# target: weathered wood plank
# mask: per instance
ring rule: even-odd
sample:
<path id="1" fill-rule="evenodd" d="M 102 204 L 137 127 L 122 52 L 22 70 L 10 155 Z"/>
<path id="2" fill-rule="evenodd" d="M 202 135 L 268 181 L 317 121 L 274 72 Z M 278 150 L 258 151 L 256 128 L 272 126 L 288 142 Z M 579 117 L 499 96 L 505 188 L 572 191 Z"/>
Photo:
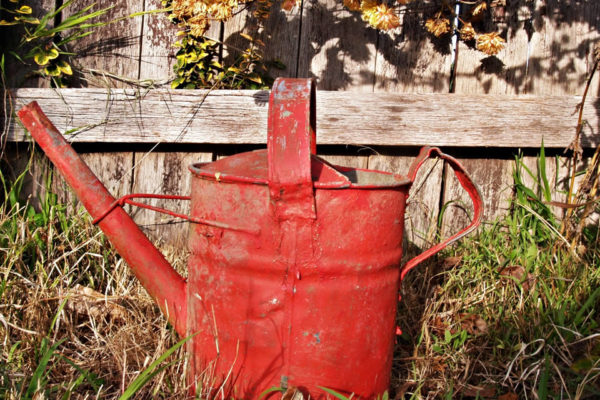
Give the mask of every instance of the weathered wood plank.
<path id="1" fill-rule="evenodd" d="M 170 84 L 170 80 L 174 76 L 173 67 L 177 50 L 172 44 L 179 38 L 176 35 L 178 27 L 169 20 L 166 13 L 150 13 L 138 18 L 143 18 L 143 23 L 139 69 L 139 76 L 140 80 L 147 82 L 151 81 L 154 87 L 158 87 Z M 145 11 L 148 12 L 161 9 L 163 7 L 160 0 L 145 0 Z"/>
<path id="2" fill-rule="evenodd" d="M 468 44 L 462 41 L 458 41 L 456 64 L 455 92 L 463 94 L 472 93 L 484 93 L 492 95 L 505 94 L 523 94 L 528 93 L 527 82 L 531 73 L 528 62 L 528 56 L 531 37 L 532 31 L 531 21 L 533 17 L 533 2 L 526 0 L 513 0 L 510 6 L 492 10 L 497 16 L 494 22 L 488 21 L 483 28 L 477 27 L 482 33 L 489 32 L 502 32 L 507 42 L 504 50 L 495 56 L 488 56 L 476 49 L 473 42 Z"/>
<path id="3" fill-rule="evenodd" d="M 356 13 L 351 12 L 343 6 L 342 2 L 334 0 L 303 1 L 302 31 L 298 63 L 298 77 L 316 77 L 319 89 L 328 90 L 372 91 L 375 80 L 374 74 L 376 53 L 377 31 L 367 27 L 366 23 L 358 18 Z"/>
<path id="4" fill-rule="evenodd" d="M 92 22 L 107 22 L 113 20 L 118 20 L 108 25 L 94 28 L 94 33 L 80 40 L 73 42 L 73 51 L 77 56 L 78 69 L 83 72 L 81 86 L 114 87 L 126 87 L 131 81 L 136 82 L 140 77 L 140 39 L 142 32 L 142 17 L 138 17 L 119 19 L 134 13 L 143 11 L 144 2 L 129 0 L 114 2 L 110 0 L 100 0 L 95 3 L 93 10 L 98 10 L 103 8 L 112 7 L 105 15 Z M 81 2 L 75 2 L 72 6 L 66 9 L 64 13 L 71 13 L 84 6 Z"/>
<path id="5" fill-rule="evenodd" d="M 433 145 L 457 147 L 539 147 L 543 139 L 546 147 L 564 148 L 571 142 L 577 117 L 572 114 L 580 100 L 579 96 L 494 96 L 471 94 L 410 94 L 323 92 L 317 94 L 317 121 L 320 144 L 345 144 L 410 146 Z M 61 131 L 79 130 L 70 140 L 82 142 L 164 142 L 250 144 L 265 143 L 266 137 L 268 91 L 214 91 L 209 93 L 199 90 L 154 90 L 141 92 L 132 90 L 74 89 L 51 90 L 37 89 L 20 89 L 15 92 L 17 108 L 35 99 Z M 590 132 L 600 130 L 600 101 L 589 97 L 583 114 L 590 127 L 583 137 L 583 147 L 591 147 L 600 143 L 600 138 Z M 22 130 L 14 121 L 9 130 L 9 140 L 18 141 L 26 139 Z"/>
<path id="6" fill-rule="evenodd" d="M 423 14 L 409 5 L 409 12 L 401 14 L 401 27 L 391 32 L 380 32 L 378 39 L 375 75 L 376 80 L 374 90 L 378 90 L 408 93 L 429 93 L 434 92 L 445 93 L 449 91 L 452 61 L 449 38 L 434 39 L 425 31 L 424 26 Z M 422 11 L 426 5 L 421 4 L 414 7 Z"/>
<path id="7" fill-rule="evenodd" d="M 600 1 L 574 1 L 566 2 L 558 0 L 536 0 L 533 12 L 532 24 L 535 31 L 532 36 L 527 87 L 528 93 L 545 94 L 582 94 L 586 83 L 587 77 L 593 65 L 593 48 L 600 38 Z M 597 89 L 600 82 L 600 78 L 597 73 L 592 87 Z"/>
<path id="8" fill-rule="evenodd" d="M 224 47 L 223 52 L 226 65 L 230 65 L 240 57 L 242 53 L 250 44 L 247 38 L 243 38 L 242 34 L 250 35 L 255 40 L 261 40 L 265 43 L 265 47 L 257 47 L 262 53 L 266 66 L 271 65 L 275 61 L 284 65 L 285 69 L 269 68 L 268 74 L 274 78 L 281 76 L 292 77 L 297 76 L 298 52 L 300 28 L 302 16 L 302 8 L 296 7 L 289 11 L 281 10 L 281 2 L 276 2 L 272 4 L 269 18 L 265 21 L 259 21 L 253 14 L 254 8 L 237 12 L 235 16 L 224 24 L 223 41 Z"/>

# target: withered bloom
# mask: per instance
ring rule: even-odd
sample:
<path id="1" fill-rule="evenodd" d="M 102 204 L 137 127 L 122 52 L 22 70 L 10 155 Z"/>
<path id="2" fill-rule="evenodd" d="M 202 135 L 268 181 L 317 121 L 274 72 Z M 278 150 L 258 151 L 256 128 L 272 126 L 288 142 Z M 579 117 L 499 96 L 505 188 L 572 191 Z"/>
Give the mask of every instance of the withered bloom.
<path id="1" fill-rule="evenodd" d="M 505 40 L 496 32 L 491 32 L 493 33 L 484 34 L 477 36 L 476 46 L 478 50 L 490 56 L 495 55 L 504 48 Z"/>
<path id="2" fill-rule="evenodd" d="M 393 9 L 384 4 L 379 4 L 371 14 L 369 21 L 370 24 L 376 28 L 382 30 L 388 30 L 393 29 L 399 26 L 400 22 L 398 16 L 395 14 Z"/>
<path id="3" fill-rule="evenodd" d="M 469 22 L 465 22 L 459 32 L 461 40 L 466 41 L 474 40 L 476 35 L 476 33 L 471 23 Z"/>
<path id="4" fill-rule="evenodd" d="M 356 11 L 360 10 L 361 4 L 360 0 L 344 0 L 343 3 L 345 7 L 352 11 Z"/>
<path id="5" fill-rule="evenodd" d="M 445 18 L 437 18 L 433 19 L 427 19 L 425 26 L 428 32 L 432 34 L 437 37 L 440 37 L 447 33 L 451 31 L 449 19 Z"/>

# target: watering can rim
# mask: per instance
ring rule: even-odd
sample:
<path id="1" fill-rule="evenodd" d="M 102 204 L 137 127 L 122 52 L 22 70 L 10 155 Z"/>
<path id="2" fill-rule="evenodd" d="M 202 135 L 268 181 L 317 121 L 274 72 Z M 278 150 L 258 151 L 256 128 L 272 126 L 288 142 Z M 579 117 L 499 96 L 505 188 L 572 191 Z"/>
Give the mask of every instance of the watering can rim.
<path id="1" fill-rule="evenodd" d="M 312 168 L 312 184 L 315 189 L 394 189 L 411 185 L 411 179 L 406 175 L 371 169 L 348 167 L 331 164 L 319 156 L 311 155 Z M 268 186 L 270 181 L 268 176 L 267 149 L 260 149 L 233 155 L 213 162 L 200 162 L 191 164 L 188 169 L 198 178 L 221 182 L 234 183 L 248 183 Z"/>

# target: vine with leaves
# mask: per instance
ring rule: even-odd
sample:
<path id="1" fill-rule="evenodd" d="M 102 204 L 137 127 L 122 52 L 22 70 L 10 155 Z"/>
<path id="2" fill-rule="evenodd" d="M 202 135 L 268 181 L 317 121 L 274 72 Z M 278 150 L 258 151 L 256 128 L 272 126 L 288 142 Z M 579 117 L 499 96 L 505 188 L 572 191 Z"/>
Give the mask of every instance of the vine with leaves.
<path id="1" fill-rule="evenodd" d="M 106 25 L 112 22 L 92 22 L 92 20 L 104 15 L 111 7 L 93 11 L 95 4 L 91 4 L 73 13 L 54 26 L 55 18 L 75 1 L 69 0 L 56 9 L 46 13 L 39 18 L 33 16 L 34 10 L 29 6 L 22 4 L 22 0 L 9 0 L 7 6 L 1 6 L 0 28 L 13 27 L 22 29 L 20 42 L 17 48 L 7 52 L 24 65 L 29 66 L 29 61 L 33 61 L 35 65 L 31 73 L 51 80 L 53 87 L 65 87 L 67 78 L 73 75 L 72 63 L 70 59 L 74 54 L 70 52 L 68 47 L 71 42 L 81 39 L 93 33 L 94 28 Z"/>
<path id="2" fill-rule="evenodd" d="M 238 88 L 260 88 L 268 85 L 272 82 L 267 73 L 267 64 L 262 55 L 265 43 L 246 34 L 241 35 L 251 43 L 231 65 L 223 65 L 223 61 L 219 54 L 219 44 L 216 40 L 207 38 L 205 34 L 213 23 L 225 22 L 242 9 L 250 11 L 260 24 L 268 18 L 277 1 L 280 8 L 289 12 L 295 7 L 301 7 L 302 0 L 163 0 L 170 19 L 181 28 L 179 35 L 183 37 L 174 44 L 179 48 L 174 69 L 176 77 L 172 83 L 173 88 L 221 87 Z M 506 0 L 434 0 L 422 2 L 411 0 L 392 0 L 388 1 L 368 0 L 343 0 L 343 6 L 352 12 L 360 13 L 362 20 L 370 27 L 384 31 L 390 31 L 400 27 L 402 13 L 426 11 L 424 27 L 431 35 L 437 38 L 456 34 L 459 40 L 489 56 L 494 56 L 504 48 L 505 42 L 500 32 L 485 30 L 491 17 L 491 9 L 506 7 Z"/>

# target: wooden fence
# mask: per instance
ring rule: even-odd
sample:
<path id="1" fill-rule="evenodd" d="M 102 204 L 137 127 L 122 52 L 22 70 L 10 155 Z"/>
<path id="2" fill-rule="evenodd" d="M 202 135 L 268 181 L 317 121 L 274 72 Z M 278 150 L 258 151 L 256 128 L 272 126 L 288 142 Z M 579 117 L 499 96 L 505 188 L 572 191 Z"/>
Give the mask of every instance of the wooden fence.
<path id="1" fill-rule="evenodd" d="M 422 13 L 405 13 L 402 26 L 392 33 L 377 33 L 335 0 L 305 1 L 291 12 L 275 10 L 260 37 L 266 42 L 265 59 L 280 59 L 288 68 L 284 71 L 273 71 L 275 75 L 317 78 L 319 91 L 317 99 L 319 153 L 333 163 L 400 172 L 406 171 L 421 144 L 439 145 L 462 162 L 479 185 L 485 201 L 488 222 L 505 212 L 511 192 L 513 157 L 518 148 L 524 148 L 525 162 L 535 168 L 535 150 L 543 142 L 550 152 L 559 155 L 572 139 L 577 121 L 576 109 L 593 63 L 593 47 L 600 37 L 600 2 L 588 1 L 515 0 L 493 10 L 496 25 L 505 35 L 508 46 L 495 57 L 487 57 L 459 41 L 455 46 L 451 39 L 433 39 L 425 32 Z M 176 30 L 161 13 L 122 20 L 99 30 L 74 46 L 83 72 L 78 89 L 22 89 L 12 92 L 16 107 L 36 98 L 61 130 L 75 130 L 71 137 L 85 158 L 116 195 L 134 192 L 186 193 L 190 189 L 186 164 L 214 159 L 265 144 L 267 93 L 182 91 L 160 89 L 171 78 Z M 432 161 L 415 186 L 408 218 L 409 239 L 421 247 L 434 238 L 442 204 L 451 204 L 443 214 L 443 234 L 455 229 L 466 221 L 468 209 L 462 205 L 468 201 L 443 163 Z M 244 46 L 243 33 L 249 31 L 255 22 L 251 14 L 242 12 L 225 24 L 211 28 L 210 34 L 223 40 L 225 58 Z M 590 149 L 600 143 L 600 83 L 596 76 L 584 108 L 586 123 L 583 145 Z M 136 220 L 158 235 L 168 237 L 171 242 L 183 241 L 185 229 L 164 224 L 163 217 L 136 210 Z M 160 7 L 160 0 L 135 1 L 115 2 L 110 18 Z M 5 138 L 14 143 L 24 139 L 22 132 L 9 123 Z M 43 7 L 52 8 L 53 0 L 37 0 Z M 110 1 L 100 0 L 97 7 L 113 5 Z M 424 11 L 432 2 L 417 1 Z M 29 86 L 45 86 L 29 79 Z M 13 79 L 23 78 L 15 69 Z"/>

